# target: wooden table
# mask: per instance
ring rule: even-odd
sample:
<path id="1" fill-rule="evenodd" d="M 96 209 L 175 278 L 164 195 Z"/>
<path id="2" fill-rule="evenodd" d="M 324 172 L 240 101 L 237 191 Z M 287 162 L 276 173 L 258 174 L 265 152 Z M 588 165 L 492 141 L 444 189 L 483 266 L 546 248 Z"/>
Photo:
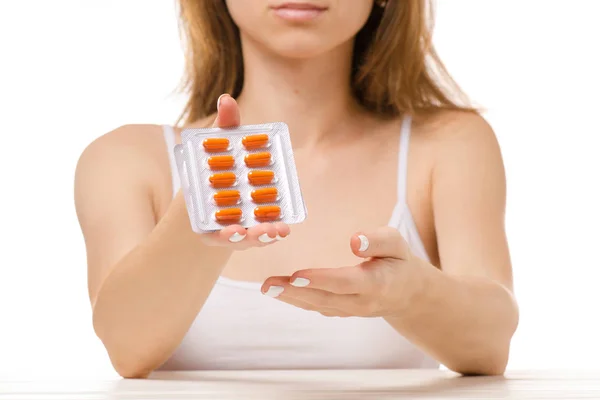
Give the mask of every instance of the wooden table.
<path id="1" fill-rule="evenodd" d="M 360 400 L 377 399 L 571 399 L 600 399 L 600 371 L 533 371 L 529 372 L 509 371 L 502 377 L 462 377 L 446 371 L 407 370 L 349 371 L 251 371 L 229 372 L 166 372 L 156 373 L 147 380 L 81 381 L 22 381 L 0 382 L 0 400 L 34 400 L 145 399 L 149 400 L 162 399 L 176 400 L 181 399 L 259 399 L 263 400 L 308 399 Z"/>

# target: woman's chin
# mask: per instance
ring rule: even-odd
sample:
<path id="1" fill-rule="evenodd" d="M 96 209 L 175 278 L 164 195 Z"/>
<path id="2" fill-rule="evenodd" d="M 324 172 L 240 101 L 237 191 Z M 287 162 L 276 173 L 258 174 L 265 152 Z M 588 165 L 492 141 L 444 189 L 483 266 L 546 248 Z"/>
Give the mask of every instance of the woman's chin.
<path id="1" fill-rule="evenodd" d="M 280 41 L 276 43 L 271 43 L 268 47 L 277 55 L 285 58 L 298 59 L 308 59 L 317 57 L 322 55 L 330 50 L 328 47 L 323 46 L 323 43 L 316 43 L 316 41 L 296 40 L 287 40 L 283 41 Z"/>
<path id="2" fill-rule="evenodd" d="M 306 60 L 316 58 L 324 53 L 321 51 L 317 51 L 310 49 L 285 49 L 283 50 L 279 50 L 275 52 L 275 53 L 282 58 L 287 58 L 297 60 Z"/>

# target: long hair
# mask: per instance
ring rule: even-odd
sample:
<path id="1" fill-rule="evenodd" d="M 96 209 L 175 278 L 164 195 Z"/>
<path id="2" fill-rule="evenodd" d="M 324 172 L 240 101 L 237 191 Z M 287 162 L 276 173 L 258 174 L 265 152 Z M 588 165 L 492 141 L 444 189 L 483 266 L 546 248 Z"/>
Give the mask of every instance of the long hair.
<path id="1" fill-rule="evenodd" d="M 375 4 L 366 24 L 356 36 L 352 64 L 352 91 L 358 102 L 366 109 L 383 117 L 392 117 L 408 113 L 425 113 L 445 109 L 474 111 L 467 98 L 449 74 L 435 50 L 432 41 L 434 15 L 431 0 L 390 0 L 384 8 Z M 225 92 L 236 98 L 243 88 L 244 71 L 239 30 L 230 16 L 225 1 L 203 0 L 179 0 L 180 12 L 180 26 L 185 45 L 186 67 L 183 88 L 189 97 L 179 121 L 190 123 L 216 113 L 216 98 Z"/>

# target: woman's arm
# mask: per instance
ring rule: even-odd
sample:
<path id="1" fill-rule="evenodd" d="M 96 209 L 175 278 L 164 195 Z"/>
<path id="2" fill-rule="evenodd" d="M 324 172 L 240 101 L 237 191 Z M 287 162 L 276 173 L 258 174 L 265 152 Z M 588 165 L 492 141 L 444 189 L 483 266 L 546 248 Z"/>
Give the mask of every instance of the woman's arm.
<path id="1" fill-rule="evenodd" d="M 518 325 L 518 308 L 513 294 L 512 270 L 504 225 L 506 190 L 504 166 L 496 137 L 490 126 L 481 117 L 465 115 L 447 123 L 445 130 L 440 132 L 432 183 L 432 199 L 441 271 L 430 265 L 420 268 L 414 278 L 415 287 L 423 288 L 402 316 L 387 319 L 399 332 L 434 356 L 449 368 L 462 374 L 502 374 L 506 367 L 511 339 Z"/>
<path id="2" fill-rule="evenodd" d="M 233 250 L 266 245 L 257 239 L 265 232 L 271 237 L 287 236 L 289 229 L 285 224 L 263 224 L 247 230 L 238 225 L 227 227 L 214 234 L 199 235 L 192 232 L 182 192 L 177 194 L 160 221 L 156 222 L 152 198 L 157 174 L 161 173 L 152 155 L 139 149 L 148 139 L 148 129 L 134 126 L 121 128 L 98 139 L 83 152 L 77 167 L 75 189 L 76 209 L 85 240 L 88 260 L 88 285 L 93 308 L 93 322 L 96 333 L 105 346 L 115 369 L 123 377 L 144 377 L 165 362 L 179 344 L 202 307 L 221 271 Z M 234 100 L 228 97 L 221 106 L 217 123 L 221 126 L 239 125 L 239 113 Z M 232 243 L 228 240 L 235 232 L 248 235 L 240 242 Z"/>
<path id="3" fill-rule="evenodd" d="M 231 251 L 225 247 L 207 247 L 190 228 L 182 195 L 178 193 L 163 219 L 155 226 L 149 175 L 154 169 L 153 164 L 131 146 L 139 143 L 140 127 L 123 127 L 102 137 L 88 147 L 81 156 L 76 173 L 75 195 L 77 212 L 85 239 L 88 262 L 88 285 L 93 308 L 93 322 L 96 333 L 104 344 L 116 371 L 124 377 L 143 377 L 162 364 L 178 345 L 202 306 Z"/>
<path id="4" fill-rule="evenodd" d="M 518 310 L 512 291 L 512 271 L 504 228 L 505 180 L 500 152 L 493 132 L 481 118 L 467 115 L 453 122 L 445 123 L 445 130 L 434 140 L 439 147 L 438 161 L 433 176 L 433 203 L 441 264 L 441 271 L 423 259 L 415 257 L 397 229 L 386 227 L 370 232 L 361 232 L 352 236 L 350 246 L 354 254 L 367 260 L 355 266 L 301 270 L 288 277 L 270 277 L 263 283 L 262 292 L 269 293 L 270 286 L 280 286 L 277 299 L 301 308 L 317 311 L 327 316 L 383 317 L 402 335 L 452 370 L 464 374 L 502 374 L 507 364 L 510 342 L 518 324 Z"/>

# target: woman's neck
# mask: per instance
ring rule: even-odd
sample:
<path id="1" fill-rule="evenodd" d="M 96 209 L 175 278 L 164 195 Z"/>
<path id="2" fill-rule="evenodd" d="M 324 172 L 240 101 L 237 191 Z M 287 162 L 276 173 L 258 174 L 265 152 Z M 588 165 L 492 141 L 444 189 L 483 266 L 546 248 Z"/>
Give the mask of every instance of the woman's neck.
<path id="1" fill-rule="evenodd" d="M 351 72 L 352 43 L 347 43 L 326 54 L 310 59 L 297 59 L 283 58 L 261 48 L 249 39 L 245 38 L 243 47 L 244 55 L 244 88 L 237 100 L 240 107 L 243 124 L 253 124 L 280 121 L 288 124 L 296 146 L 310 146 L 326 137 L 330 138 L 343 127 L 352 125 L 352 119 L 360 114 L 360 108 L 352 95 L 350 86 Z"/>

